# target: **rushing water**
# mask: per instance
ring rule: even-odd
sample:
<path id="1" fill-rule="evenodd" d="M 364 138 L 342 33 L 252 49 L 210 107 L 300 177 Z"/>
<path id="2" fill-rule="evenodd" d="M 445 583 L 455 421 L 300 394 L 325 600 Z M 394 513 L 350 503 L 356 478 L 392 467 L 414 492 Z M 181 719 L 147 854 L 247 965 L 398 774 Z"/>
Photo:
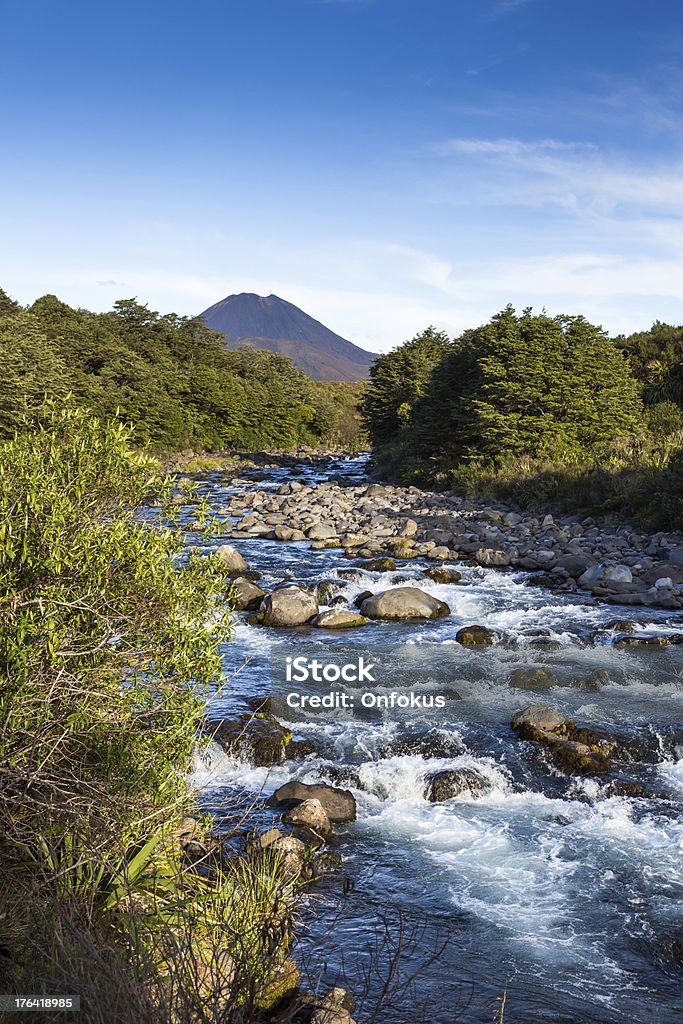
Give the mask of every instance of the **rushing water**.
<path id="1" fill-rule="evenodd" d="M 420 577 L 423 564 L 411 562 L 399 573 L 358 572 L 344 581 L 346 598 L 411 580 L 450 605 L 452 616 L 427 624 L 370 623 L 352 637 L 370 649 L 377 644 L 453 653 L 450 683 L 460 696 L 437 723 L 398 719 L 291 723 L 297 734 L 315 739 L 318 755 L 270 768 L 256 768 L 213 749 L 194 772 L 206 806 L 221 816 L 224 807 L 266 796 L 287 780 L 336 781 L 344 767 L 358 803 L 358 822 L 336 829 L 335 847 L 345 858 L 340 873 L 320 885 L 311 905 L 301 946 L 328 986 L 336 981 L 366 993 L 355 1016 L 391 1024 L 492 1022 L 506 991 L 505 1021 L 519 1024 L 609 1022 L 664 1024 L 683 1019 L 683 919 L 683 726 L 683 646 L 620 649 L 612 646 L 615 609 L 575 595 L 527 586 L 524 574 L 464 567 L 461 585 L 437 585 Z M 645 784 L 652 800 L 608 796 L 605 782 L 566 778 L 513 736 L 508 723 L 517 709 L 542 700 L 582 723 L 602 725 L 638 741 L 641 754 L 622 777 Z M 209 706 L 213 719 L 245 711 L 247 698 L 270 692 L 269 648 L 283 633 L 246 624 L 242 616 L 224 656 L 234 683 Z M 336 551 L 311 551 L 307 543 L 289 544 L 254 539 L 235 542 L 266 588 L 287 579 L 310 584 L 353 566 Z M 425 776 L 438 768 L 472 765 L 493 784 L 489 795 L 431 804 L 424 798 Z M 398 985 L 416 972 L 412 986 L 396 989 L 375 1017 L 374 1012 L 389 954 L 370 952 L 385 935 L 387 915 L 390 941 L 403 943 Z M 541 695 L 509 687 L 510 671 L 531 665 L 551 668 L 558 684 Z M 496 629 L 503 641 L 492 648 L 468 650 L 453 642 L 458 627 L 475 622 Z M 296 479 L 313 482 L 331 474 L 362 479 L 363 460 L 349 460 L 317 469 L 304 465 Z M 643 630 L 681 631 L 681 617 L 648 609 L 627 609 Z M 218 509 L 235 488 L 216 473 L 201 480 L 203 490 Z M 350 639 L 311 630 L 288 635 L 290 640 L 334 646 Z M 275 488 L 288 478 L 288 469 L 259 472 L 258 488 Z M 267 808 L 254 812 L 265 827 L 273 820 Z M 536 642 L 539 628 L 547 632 L 542 647 Z M 205 540 L 190 536 L 191 542 L 210 549 Z M 469 712 L 476 702 L 478 722 Z"/>

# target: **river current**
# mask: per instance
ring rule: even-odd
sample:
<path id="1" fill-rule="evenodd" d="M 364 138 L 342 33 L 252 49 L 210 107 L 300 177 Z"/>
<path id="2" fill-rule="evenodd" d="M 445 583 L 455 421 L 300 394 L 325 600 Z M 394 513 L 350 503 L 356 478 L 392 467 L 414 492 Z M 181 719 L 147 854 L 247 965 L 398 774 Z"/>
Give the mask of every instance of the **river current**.
<path id="1" fill-rule="evenodd" d="M 683 1019 L 683 646 L 623 648 L 613 647 L 615 610 L 588 597 L 529 586 L 524 573 L 460 566 L 462 583 L 442 586 L 421 577 L 427 563 L 409 562 L 397 572 L 365 572 L 335 550 L 310 550 L 310 544 L 240 539 L 234 542 L 266 589 L 286 579 L 307 584 L 342 577 L 349 603 L 362 590 L 378 591 L 409 581 L 449 604 L 452 615 L 426 624 L 374 622 L 346 636 L 311 629 L 288 634 L 248 623 L 241 613 L 224 657 L 232 685 L 209 702 L 209 718 L 228 718 L 247 710 L 247 699 L 270 693 L 270 645 L 284 640 L 329 649 L 338 644 L 380 645 L 452 653 L 449 684 L 464 699 L 450 703 L 441 719 L 422 722 L 388 714 L 380 721 L 290 721 L 296 736 L 314 739 L 317 754 L 264 769 L 230 757 L 214 745 L 193 772 L 203 805 L 226 823 L 234 819 L 235 807 L 253 805 L 252 819 L 265 829 L 279 820 L 262 802 L 288 779 L 331 782 L 352 789 L 358 804 L 358 822 L 336 828 L 332 847 L 344 858 L 340 869 L 311 890 L 297 952 L 324 989 L 337 982 L 360 996 L 355 1018 L 393 1024 L 497 1021 L 503 996 L 506 1022 L 574 1024 L 669 1024 Z M 644 785 L 649 797 L 610 796 L 606 781 L 566 777 L 516 738 L 508 725 L 516 710 L 542 701 L 582 724 L 601 726 L 637 742 L 640 751 L 623 778 Z M 440 768 L 476 766 L 492 785 L 487 795 L 430 803 L 424 797 L 426 776 Z M 311 484 L 332 475 L 360 483 L 365 466 L 363 458 L 300 467 L 295 478 Z M 510 672 L 517 668 L 544 667 L 553 671 L 557 685 L 540 695 L 509 687 Z M 643 632 L 682 632 L 682 615 L 642 608 L 627 610 Z M 493 647 L 466 649 L 453 641 L 457 629 L 472 622 L 494 629 L 503 639 Z M 199 477 L 200 489 L 216 509 L 245 484 L 215 474 Z M 290 478 L 291 468 L 258 471 L 258 488 L 274 489 Z M 377 1010 L 395 947 L 402 951 L 388 994 Z M 224 541 L 189 534 L 187 542 L 209 551 Z M 477 697 L 477 721 L 468 716 L 468 699 Z"/>

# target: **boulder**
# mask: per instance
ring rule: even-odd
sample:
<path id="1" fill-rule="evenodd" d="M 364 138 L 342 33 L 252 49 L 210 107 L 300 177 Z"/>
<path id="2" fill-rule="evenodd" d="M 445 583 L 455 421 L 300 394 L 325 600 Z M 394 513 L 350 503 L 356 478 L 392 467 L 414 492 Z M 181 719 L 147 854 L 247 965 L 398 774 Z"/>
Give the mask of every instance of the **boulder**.
<path id="1" fill-rule="evenodd" d="M 332 831 L 331 821 L 321 802 L 316 798 L 309 798 L 289 809 L 283 815 L 283 821 L 288 824 L 305 828 L 324 839 L 328 838 Z"/>
<path id="2" fill-rule="evenodd" d="M 605 734 L 591 729 L 577 727 L 574 722 L 560 718 L 558 723 L 553 710 L 542 706 L 532 706 L 512 719 L 511 725 L 516 734 L 522 739 L 533 741 L 546 749 L 556 767 L 571 775 L 600 775 L 610 771 L 612 766 L 612 756 L 617 747 L 617 743 Z"/>
<path id="3" fill-rule="evenodd" d="M 615 565 L 606 567 L 600 581 L 609 585 L 611 583 L 633 583 L 633 577 L 630 567 L 625 565 Z"/>
<path id="4" fill-rule="evenodd" d="M 582 588 L 589 589 L 598 584 L 603 575 L 604 567 L 602 564 L 594 564 L 585 570 L 577 580 L 578 583 Z"/>
<path id="5" fill-rule="evenodd" d="M 311 593 L 295 585 L 287 585 L 276 590 L 265 598 L 261 605 L 259 616 L 264 625 L 276 627 L 295 627 L 311 621 L 318 613 L 319 609 L 317 600 Z"/>
<path id="6" fill-rule="evenodd" d="M 238 610 L 247 610 L 252 611 L 259 608 L 265 595 L 265 591 L 254 583 L 245 577 L 241 576 L 234 579 L 232 587 L 232 598 L 233 606 Z"/>
<path id="7" fill-rule="evenodd" d="M 363 590 L 355 598 L 352 603 L 356 608 L 360 609 L 364 601 L 369 598 L 373 596 L 372 592 L 368 590 Z"/>
<path id="8" fill-rule="evenodd" d="M 306 532 L 306 537 L 311 540 L 328 540 L 336 537 L 336 531 L 333 525 L 319 523 L 311 526 Z"/>
<path id="9" fill-rule="evenodd" d="M 346 608 L 335 608 L 318 614 L 312 621 L 312 625 L 322 628 L 333 629 L 344 629 L 362 626 L 367 623 L 367 619 L 358 613 Z"/>
<path id="10" fill-rule="evenodd" d="M 367 571 L 378 572 L 395 571 L 397 567 L 395 560 L 391 558 L 387 557 L 385 558 L 376 558 L 367 560 L 361 563 L 361 568 Z"/>
<path id="11" fill-rule="evenodd" d="M 424 576 L 430 579 L 437 584 L 455 584 L 460 582 L 462 578 L 462 574 L 458 571 L 444 566 L 435 566 L 429 568 L 424 571 Z"/>
<path id="12" fill-rule="evenodd" d="M 556 685 L 556 680 L 552 672 L 548 669 L 544 667 L 521 667 L 512 671 L 510 675 L 509 684 L 512 688 L 535 691 L 540 691 L 549 689 Z"/>
<path id="13" fill-rule="evenodd" d="M 356 1024 L 351 1016 L 354 1008 L 354 999 L 342 988 L 336 987 L 323 998 L 311 1000 L 313 1005 L 309 1024 Z"/>
<path id="14" fill-rule="evenodd" d="M 679 546 L 669 551 L 669 560 L 670 564 L 680 567 L 683 567 L 683 546 Z"/>
<path id="15" fill-rule="evenodd" d="M 536 704 L 530 706 L 519 712 L 513 718 L 511 724 L 513 730 L 519 730 L 525 726 L 529 726 L 542 730 L 551 731 L 562 726 L 565 720 L 558 712 L 548 705 Z"/>
<path id="16" fill-rule="evenodd" d="M 459 768 L 448 770 L 441 770 L 427 777 L 427 786 L 425 792 L 425 796 L 428 801 L 433 803 L 451 799 L 457 796 L 474 797 L 485 795 L 491 791 L 492 787 L 488 779 L 474 768 Z"/>
<path id="17" fill-rule="evenodd" d="M 302 874 L 306 856 L 306 846 L 301 840 L 291 835 L 282 835 L 269 844 L 266 848 L 280 854 L 283 872 L 292 877 L 297 877 Z"/>
<path id="18" fill-rule="evenodd" d="M 484 646 L 493 645 L 495 638 L 495 633 L 485 627 L 476 624 L 461 628 L 456 634 L 455 640 L 462 645 L 467 646 Z"/>
<path id="19" fill-rule="evenodd" d="M 587 569 L 591 563 L 587 557 L 575 554 L 569 554 L 558 557 L 554 567 L 566 570 L 574 578 L 580 577 Z"/>
<path id="20" fill-rule="evenodd" d="M 337 580 L 323 580 L 318 583 L 315 591 L 317 600 L 320 605 L 329 605 L 334 598 L 339 595 L 343 589 L 343 585 Z"/>
<path id="21" fill-rule="evenodd" d="M 236 548 L 229 544 L 225 544 L 218 547 L 215 554 L 227 567 L 231 572 L 240 573 L 248 569 L 248 564 Z"/>
<path id="22" fill-rule="evenodd" d="M 508 554 L 501 549 L 497 549 L 484 547 L 480 547 L 475 550 L 473 557 L 477 564 L 484 567 L 506 567 L 510 565 L 510 558 Z"/>
<path id="23" fill-rule="evenodd" d="M 403 620 L 426 619 L 432 619 L 451 614 L 449 606 L 416 587 L 399 587 L 383 591 L 365 599 L 360 607 L 362 614 L 371 619 Z"/>
<path id="24" fill-rule="evenodd" d="M 274 807 L 291 807 L 311 799 L 318 800 L 326 812 L 330 821 L 334 823 L 350 822 L 356 820 L 356 800 L 350 791 L 337 788 L 323 783 L 319 784 L 307 784 L 294 780 L 283 785 L 268 799 L 268 805 Z"/>
<path id="25" fill-rule="evenodd" d="M 256 766 L 268 766 L 282 762 L 286 756 L 286 749 L 292 739 L 292 733 L 279 722 L 270 713 L 246 713 L 233 720 L 223 720 L 217 723 L 209 723 L 208 727 L 215 739 L 227 754 L 237 757 L 245 757 Z"/>

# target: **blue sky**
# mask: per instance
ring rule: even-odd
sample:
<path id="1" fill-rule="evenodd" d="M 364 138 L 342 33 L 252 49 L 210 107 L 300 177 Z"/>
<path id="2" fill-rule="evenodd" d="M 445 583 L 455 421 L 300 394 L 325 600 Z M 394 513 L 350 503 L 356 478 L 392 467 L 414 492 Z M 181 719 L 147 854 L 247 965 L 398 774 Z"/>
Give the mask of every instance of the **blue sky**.
<path id="1" fill-rule="evenodd" d="M 640 329 L 659 319 L 683 323 L 683 4 L 667 0 L 236 0 L 103 5 L 14 0 L 5 5 L 2 27 L 0 169 L 1 285 L 23 303 L 49 291 L 74 304 L 105 310 L 118 298 L 136 295 L 155 309 L 192 314 L 236 290 L 280 294 L 366 348 L 384 351 L 432 323 L 453 333 L 486 320 L 506 303 L 583 313 L 613 332 Z"/>

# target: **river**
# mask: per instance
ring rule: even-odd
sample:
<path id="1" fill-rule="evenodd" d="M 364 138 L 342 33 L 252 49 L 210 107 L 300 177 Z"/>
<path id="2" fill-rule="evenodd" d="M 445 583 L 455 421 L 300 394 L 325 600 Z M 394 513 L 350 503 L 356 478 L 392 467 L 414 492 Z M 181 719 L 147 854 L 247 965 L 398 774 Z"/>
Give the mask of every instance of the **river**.
<path id="1" fill-rule="evenodd" d="M 449 682 L 460 697 L 436 722 L 387 714 L 382 720 L 291 721 L 293 731 L 316 742 L 317 755 L 261 769 L 212 748 L 193 773 L 204 806 L 229 823 L 237 807 L 255 801 L 254 821 L 266 828 L 278 817 L 261 804 L 275 788 L 292 778 L 349 785 L 358 801 L 358 822 L 337 828 L 333 846 L 343 857 L 342 867 L 308 896 L 298 953 L 326 988 L 337 981 L 361 997 L 355 1018 L 393 1024 L 496 1021 L 505 995 L 505 1022 L 575 1024 L 631 1022 L 662 1024 L 683 1019 L 681 960 L 683 956 L 683 646 L 619 649 L 607 624 L 616 610 L 587 597 L 528 585 L 524 573 L 458 565 L 464 577 L 458 585 L 439 585 L 420 577 L 427 563 L 409 562 L 399 573 L 357 571 L 343 581 L 346 598 L 411 580 L 450 606 L 452 615 L 424 624 L 373 622 L 353 634 L 353 640 L 371 651 L 377 644 L 452 657 Z M 515 737 L 508 725 L 514 712 L 540 699 L 583 724 L 600 725 L 638 742 L 643 754 L 627 767 L 627 779 L 644 784 L 650 798 L 610 796 L 605 781 L 565 777 Z M 247 708 L 247 698 L 270 692 L 270 644 L 284 640 L 329 648 L 352 639 L 309 629 L 290 634 L 249 624 L 241 613 L 224 657 L 232 685 L 209 705 L 210 718 L 233 717 Z M 241 539 L 235 543 L 266 589 L 286 579 L 308 584 L 334 577 L 355 565 L 333 550 L 310 550 L 310 544 Z M 424 797 L 426 775 L 440 768 L 475 765 L 491 784 L 487 795 L 430 803 Z M 301 466 L 296 479 L 311 483 L 331 475 L 361 481 L 366 463 L 361 458 Z M 509 686 L 510 671 L 530 666 L 551 668 L 558 683 L 541 697 Z M 456 629 L 473 622 L 495 629 L 504 639 L 493 647 L 467 650 L 454 642 Z M 627 610 L 643 631 L 680 632 L 681 614 L 643 608 Z M 199 477 L 200 490 L 217 510 L 240 485 L 216 472 Z M 403 946 L 393 989 L 377 1010 L 392 947 Z M 286 468 L 257 472 L 258 487 L 276 489 L 292 472 Z M 222 542 L 189 533 L 188 542 L 208 552 Z"/>

